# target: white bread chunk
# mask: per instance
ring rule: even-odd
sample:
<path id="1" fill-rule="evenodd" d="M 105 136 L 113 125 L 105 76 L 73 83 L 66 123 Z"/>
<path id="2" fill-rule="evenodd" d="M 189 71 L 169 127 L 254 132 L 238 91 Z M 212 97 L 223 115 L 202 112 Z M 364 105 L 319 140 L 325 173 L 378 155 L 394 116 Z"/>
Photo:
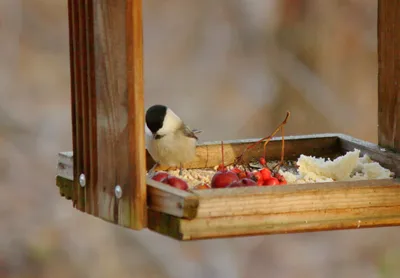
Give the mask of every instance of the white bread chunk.
<path id="1" fill-rule="evenodd" d="M 392 178 L 393 174 L 390 170 L 386 169 L 376 162 L 371 160 L 369 156 L 365 155 L 360 158 L 360 150 L 356 149 L 354 151 L 350 151 L 343 155 L 333 160 L 321 158 L 317 158 L 312 156 L 301 155 L 297 161 L 298 171 L 298 175 L 287 172 L 280 173 L 287 179 L 288 184 L 301 183 L 329 182 L 336 181 L 368 180 L 369 179 L 385 179 Z"/>
<path id="2" fill-rule="evenodd" d="M 336 181 L 340 181 L 349 180 L 352 173 L 356 167 L 359 163 L 360 150 L 355 150 L 351 152 L 348 152 L 344 155 L 339 157 L 332 161 L 331 159 L 318 158 L 302 155 L 298 158 L 297 165 L 299 166 L 298 170 L 300 175 L 305 176 L 310 173 L 314 173 L 318 177 L 322 179 L 330 178 Z"/>

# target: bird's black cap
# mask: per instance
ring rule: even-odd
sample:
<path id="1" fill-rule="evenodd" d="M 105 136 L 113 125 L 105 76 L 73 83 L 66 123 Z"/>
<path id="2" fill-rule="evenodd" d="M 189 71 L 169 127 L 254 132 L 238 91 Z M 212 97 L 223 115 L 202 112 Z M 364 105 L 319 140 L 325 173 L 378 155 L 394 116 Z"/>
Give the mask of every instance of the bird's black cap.
<path id="1" fill-rule="evenodd" d="M 165 116 L 167 111 L 167 107 L 163 105 L 152 105 L 146 112 L 146 123 L 151 132 L 154 134 L 160 129 L 162 128 Z"/>

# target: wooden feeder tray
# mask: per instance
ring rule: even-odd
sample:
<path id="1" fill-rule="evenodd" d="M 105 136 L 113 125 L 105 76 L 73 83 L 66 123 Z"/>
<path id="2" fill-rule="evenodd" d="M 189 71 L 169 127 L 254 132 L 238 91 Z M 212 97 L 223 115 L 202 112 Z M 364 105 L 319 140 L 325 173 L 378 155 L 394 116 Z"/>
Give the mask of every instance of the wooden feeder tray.
<path id="1" fill-rule="evenodd" d="M 347 229 L 400 225 L 400 179 L 390 179 L 286 185 L 280 186 L 198 190 L 191 192 L 182 191 L 147 178 L 148 229 L 181 240 L 190 240 L 236 236 Z M 290 136 L 285 139 L 287 159 L 297 159 L 301 154 L 320 157 L 333 158 L 356 148 L 400 177 L 400 155 L 372 144 L 339 134 L 322 134 L 306 136 Z M 60 193 L 68 199 L 72 199 L 73 183 L 73 163 L 72 152 L 60 154 L 57 183 L 60 188 Z M 220 163 L 220 142 L 202 144 L 197 147 L 197 159 L 188 165 L 184 168 L 211 168 Z M 250 144 L 258 140 L 226 141 L 224 155 L 229 164 Z M 280 159 L 280 138 L 271 141 L 266 150 L 270 159 Z M 105 218 L 107 220 L 112 219 L 115 199 L 114 192 L 109 192 L 109 210 Z M 250 150 L 247 156 L 248 160 L 259 157 L 263 152 L 262 145 Z M 149 155 L 147 169 L 150 169 L 154 163 Z"/>
<path id="2" fill-rule="evenodd" d="M 189 240 L 241 236 L 346 229 L 400 225 L 400 179 L 388 179 L 275 186 L 220 189 L 211 189 L 187 192 L 147 178 L 146 173 L 155 164 L 145 149 L 144 122 L 142 0 L 88 0 L 84 1 L 68 0 L 71 84 L 71 102 L 73 151 L 59 154 L 57 182 L 61 195 L 71 200 L 76 209 L 109 222 L 135 230 L 147 228 L 161 234 L 180 240 Z M 285 159 L 296 160 L 301 154 L 327 158 L 332 158 L 357 149 L 400 177 L 400 89 L 398 81 L 400 77 L 400 51 L 395 51 L 400 44 L 400 1 L 378 0 L 378 53 L 379 58 L 378 123 L 378 146 L 340 134 L 327 134 L 285 137 Z M 197 158 L 184 168 L 211 168 L 221 163 L 220 142 L 200 144 L 197 148 Z M 224 154 L 225 162 L 230 163 L 256 139 L 225 142 Z M 281 143 L 279 138 L 275 138 L 267 146 L 268 160 L 280 159 Z M 260 146 L 251 149 L 245 157 L 246 160 L 262 156 L 263 150 Z"/>

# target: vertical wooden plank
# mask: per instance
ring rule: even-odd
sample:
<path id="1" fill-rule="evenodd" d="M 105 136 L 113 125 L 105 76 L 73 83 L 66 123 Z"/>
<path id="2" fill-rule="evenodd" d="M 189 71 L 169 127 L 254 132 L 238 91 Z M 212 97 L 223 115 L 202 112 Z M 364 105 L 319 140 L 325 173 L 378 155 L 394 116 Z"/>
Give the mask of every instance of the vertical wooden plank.
<path id="1" fill-rule="evenodd" d="M 73 143 L 74 159 L 74 205 L 77 209 L 84 211 L 84 190 L 79 183 L 79 177 L 82 172 L 83 174 L 83 161 L 82 152 L 83 148 L 82 111 L 81 107 L 82 103 L 81 78 L 82 74 L 80 63 L 81 58 L 80 55 L 81 50 L 80 39 L 80 34 L 81 30 L 79 17 L 80 13 L 80 9 L 79 0 L 69 0 L 69 18 L 70 40 L 70 47 L 71 91 L 72 110 L 73 136 Z"/>
<path id="2" fill-rule="evenodd" d="M 94 14 L 94 44 L 97 129 L 98 193 L 98 214 L 102 219 L 134 229 L 141 229 L 145 226 L 144 217 L 146 206 L 145 183 L 144 126 L 141 58 L 141 42 L 141 25 L 136 28 L 137 17 L 141 12 L 141 7 L 135 8 L 137 3 L 130 0 L 100 0 L 94 2 L 93 10 Z M 114 192 L 116 184 L 122 187 L 122 197 L 119 199 L 115 197 Z M 140 56 L 136 61 L 136 55 Z"/>
<path id="3" fill-rule="evenodd" d="M 141 229 L 146 226 L 146 201 L 144 123 L 142 25 L 142 10 L 141 1 L 135 0 L 69 0 L 70 51 L 71 55 L 71 92 L 74 147 L 74 198 L 76 208 L 120 225 L 136 229 Z M 122 198 L 116 198 L 114 192 L 116 184 L 122 187 Z M 86 185 L 83 189 L 79 184 L 79 177 L 82 172 L 86 177 Z"/>
<path id="4" fill-rule="evenodd" d="M 400 151 L 400 1 L 386 0 L 378 0 L 378 62 L 379 66 L 378 77 L 378 122 L 379 126 L 378 131 L 378 135 L 379 145 Z"/>
<path id="5" fill-rule="evenodd" d="M 93 0 L 87 0 L 86 15 L 86 29 L 87 35 L 86 39 L 87 59 L 87 63 L 88 71 L 87 75 L 88 81 L 88 109 L 89 135 L 88 139 L 90 143 L 89 154 L 89 162 L 88 170 L 90 174 L 89 177 L 89 188 L 86 189 L 90 200 L 90 213 L 98 217 L 97 194 L 98 189 L 97 184 L 97 140 L 96 101 L 95 78 L 94 36 L 94 31 Z"/>
<path id="6" fill-rule="evenodd" d="M 87 5 L 86 0 L 80 0 L 77 16 L 78 16 L 79 26 L 78 33 L 79 31 L 79 51 L 76 56 L 79 57 L 79 64 L 78 64 L 80 76 L 79 92 L 80 96 L 80 112 L 81 132 L 80 136 L 82 141 L 79 155 L 82 164 L 81 168 L 86 180 L 86 186 L 79 189 L 79 194 L 78 209 L 85 211 L 90 210 L 90 198 L 86 191 L 90 186 L 89 152 L 89 136 L 88 105 L 88 80 L 87 76 L 88 72 L 87 61 L 87 47 L 86 42 L 87 34 L 86 9 Z"/>
<path id="7" fill-rule="evenodd" d="M 73 157 L 73 166 L 74 164 L 73 170 L 74 184 L 76 184 L 78 175 L 77 164 L 77 153 L 76 148 L 77 144 L 76 127 L 76 117 L 75 108 L 76 104 L 75 91 L 75 82 L 76 84 L 75 77 L 75 50 L 74 52 L 75 42 L 74 13 L 74 0 L 68 0 L 68 19 L 69 39 L 70 71 L 70 87 L 71 111 L 72 133 L 72 137 L 73 153 L 75 154 Z M 73 189 L 73 194 L 72 198 L 75 206 L 75 201 L 77 197 Z"/>
<path id="8" fill-rule="evenodd" d="M 71 94 L 72 114 L 74 162 L 74 188 L 73 192 L 74 206 L 78 209 L 85 212 L 96 215 L 96 209 L 95 202 L 91 201 L 96 199 L 96 169 L 97 165 L 96 160 L 96 129 L 95 106 L 96 102 L 94 89 L 93 85 L 94 81 L 93 26 L 93 0 L 69 0 L 68 5 L 70 48 L 71 90 Z M 86 183 L 84 187 L 80 187 L 79 178 L 80 174 L 85 174 Z"/>
<path id="9" fill-rule="evenodd" d="M 127 0 L 126 11 L 126 28 L 127 62 L 128 110 L 129 152 L 129 192 L 131 207 L 131 227 L 134 229 L 140 229 L 146 226 L 147 216 L 146 195 L 147 197 L 146 187 L 146 155 L 144 131 L 144 113 L 143 70 L 143 36 L 142 13 L 142 0 Z"/>
<path id="10" fill-rule="evenodd" d="M 95 92 L 93 93 L 94 74 L 93 33 L 93 0 L 82 0 L 80 3 L 80 11 L 79 15 L 80 25 L 80 39 L 79 39 L 81 52 L 79 54 L 81 59 L 80 62 L 80 67 L 82 71 L 81 86 L 82 100 L 81 111 L 82 115 L 83 143 L 82 155 L 83 161 L 83 166 L 82 168 L 86 178 L 86 184 L 84 188 L 85 212 L 96 215 L 95 205 L 97 184 L 96 169 L 97 165 L 96 160 L 96 138 L 95 121 L 96 117 L 95 112 L 95 102 L 96 104 Z"/>
<path id="11" fill-rule="evenodd" d="M 94 2 L 93 8 L 94 16 L 94 42 L 96 101 L 97 130 L 98 184 L 98 205 L 99 217 L 107 221 L 117 223 L 123 223 L 124 226 L 129 226 L 129 211 L 120 213 L 124 216 L 127 214 L 128 221 L 121 220 L 118 213 L 120 204 L 124 200 L 118 201 L 114 195 L 114 189 L 117 184 L 121 185 L 123 189 L 127 189 L 122 178 L 124 172 L 128 172 L 123 168 L 128 166 L 127 153 L 121 152 L 121 145 L 128 145 L 123 132 L 125 127 L 127 108 L 121 105 L 126 97 L 124 91 L 126 87 L 125 54 L 124 34 L 125 30 L 124 21 L 124 0 L 99 0 Z"/>

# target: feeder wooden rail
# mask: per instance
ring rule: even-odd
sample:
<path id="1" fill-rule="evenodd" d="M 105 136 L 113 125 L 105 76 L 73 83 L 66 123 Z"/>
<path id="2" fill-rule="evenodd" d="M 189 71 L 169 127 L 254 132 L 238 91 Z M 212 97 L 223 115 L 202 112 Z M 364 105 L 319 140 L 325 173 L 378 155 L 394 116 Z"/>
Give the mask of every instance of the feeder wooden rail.
<path id="1" fill-rule="evenodd" d="M 59 153 L 57 182 L 61 195 L 72 200 L 74 208 L 113 223 L 136 230 L 148 228 L 162 234 L 183 240 L 279 233 L 316 231 L 400 225 L 400 184 L 398 179 L 358 181 L 248 188 L 214 189 L 198 192 L 185 192 L 146 178 L 146 172 L 154 163 L 146 152 L 144 138 L 143 65 L 142 0 L 68 0 L 71 83 L 71 100 L 73 152 Z M 325 157 L 332 157 L 357 148 L 400 177 L 400 56 L 400 1 L 378 0 L 378 59 L 379 63 L 378 114 L 378 146 L 343 135 L 333 134 L 288 137 L 285 141 L 285 155 L 287 159 L 295 159 L 301 154 Z M 205 143 L 197 147 L 198 158 L 184 167 L 195 168 L 212 167 L 220 163 L 220 143 Z M 227 142 L 224 152 L 226 161 L 232 161 L 252 140 Z M 278 138 L 267 144 L 268 159 L 280 158 L 280 143 Z M 262 146 L 251 150 L 246 159 L 261 155 Z"/>

